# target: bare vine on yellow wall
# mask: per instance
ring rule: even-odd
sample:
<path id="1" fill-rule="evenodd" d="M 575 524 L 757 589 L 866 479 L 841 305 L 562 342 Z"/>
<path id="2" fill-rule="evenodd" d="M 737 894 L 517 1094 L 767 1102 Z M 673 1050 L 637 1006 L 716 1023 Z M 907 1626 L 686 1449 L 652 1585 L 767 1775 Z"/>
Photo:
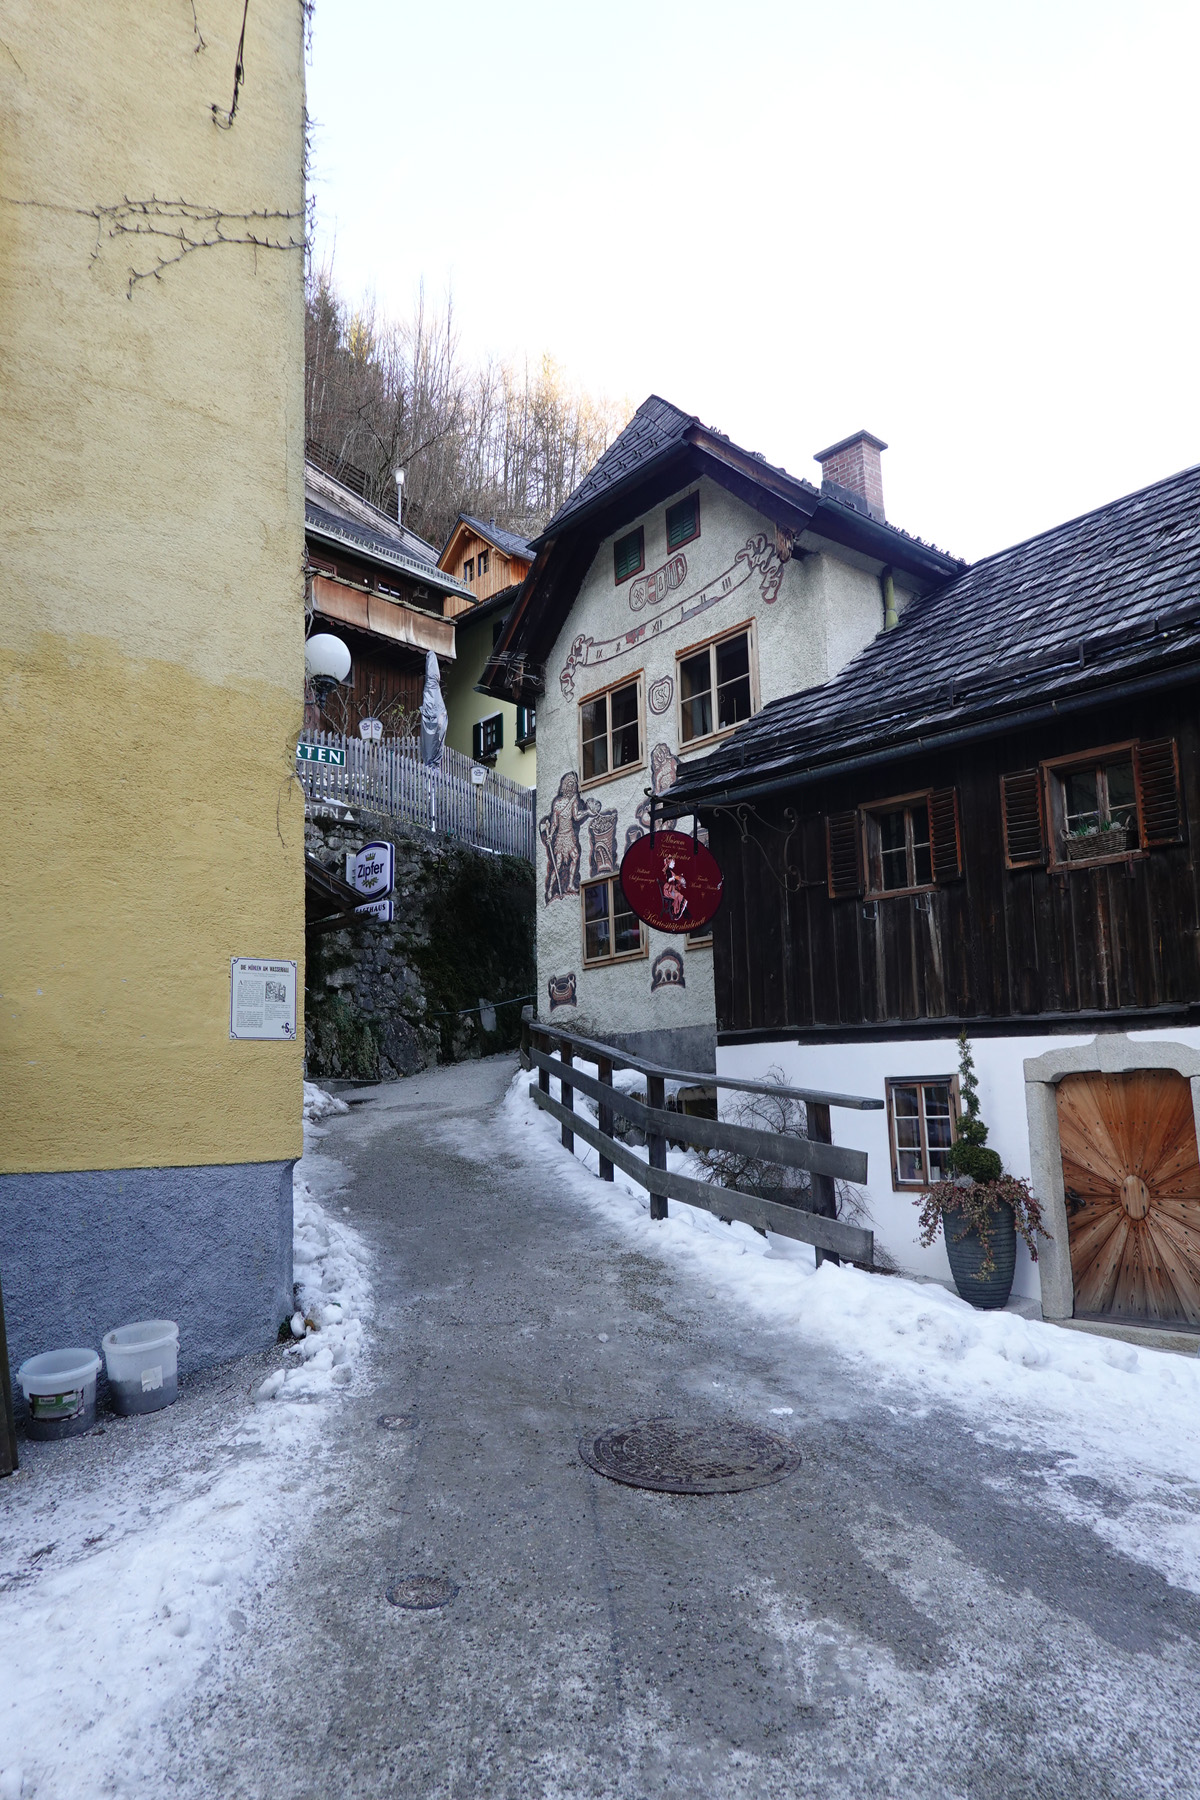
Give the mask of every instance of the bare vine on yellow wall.
<path id="1" fill-rule="evenodd" d="M 125 197 L 118 203 L 77 210 L 95 219 L 98 233 L 91 260 L 98 258 L 104 241 L 131 236 L 151 240 L 145 267 L 130 266 L 127 292 L 130 299 L 137 284 L 149 279 L 161 280 L 165 271 L 196 252 L 225 245 L 251 246 L 256 250 L 289 251 L 305 249 L 304 212 L 267 210 L 233 213 L 183 200 L 165 200 L 152 196 L 141 201 Z"/>

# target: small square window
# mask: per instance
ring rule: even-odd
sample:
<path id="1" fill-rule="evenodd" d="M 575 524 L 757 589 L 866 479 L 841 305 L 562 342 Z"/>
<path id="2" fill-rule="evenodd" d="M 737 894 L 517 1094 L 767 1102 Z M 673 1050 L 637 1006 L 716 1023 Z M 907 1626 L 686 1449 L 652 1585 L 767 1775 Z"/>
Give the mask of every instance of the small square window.
<path id="1" fill-rule="evenodd" d="M 923 1189 L 950 1176 L 946 1156 L 957 1135 L 958 1093 L 956 1077 L 889 1079 L 885 1084 L 892 1155 L 893 1187 L 898 1190 Z"/>
<path id="2" fill-rule="evenodd" d="M 584 700 L 580 707 L 581 759 L 583 784 L 594 781 L 642 763 L 640 720 L 640 681 L 634 680 Z"/>
<path id="3" fill-rule="evenodd" d="M 674 549 L 698 537 L 700 533 L 699 496 L 697 491 L 666 510 L 667 548 Z"/>
<path id="4" fill-rule="evenodd" d="M 493 761 L 503 745 L 503 714 L 497 713 L 475 723 L 473 727 L 473 755 L 477 762 Z"/>
<path id="5" fill-rule="evenodd" d="M 643 925 L 629 907 L 617 876 L 583 885 L 584 963 L 588 965 L 625 960 L 645 954 L 645 937 Z"/>
<path id="6" fill-rule="evenodd" d="M 614 544 L 615 581 L 621 583 L 644 568 L 644 530 L 640 527 L 618 540 Z"/>
<path id="7" fill-rule="evenodd" d="M 932 850 L 927 796 L 922 795 L 866 811 L 864 815 L 869 883 L 868 892 L 873 895 L 918 891 L 933 886 Z"/>

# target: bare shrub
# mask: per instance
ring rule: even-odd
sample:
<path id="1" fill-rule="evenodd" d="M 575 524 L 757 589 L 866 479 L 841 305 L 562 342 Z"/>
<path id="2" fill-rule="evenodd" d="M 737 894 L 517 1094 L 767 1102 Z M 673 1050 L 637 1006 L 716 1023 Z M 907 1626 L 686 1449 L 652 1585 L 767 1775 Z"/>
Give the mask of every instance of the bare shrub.
<path id="1" fill-rule="evenodd" d="M 781 1164 L 745 1152 L 725 1149 L 702 1149 L 695 1152 L 703 1165 L 703 1178 L 727 1188 L 812 1210 L 812 1180 L 808 1171 Z M 780 1091 L 741 1095 L 725 1114 L 728 1122 L 783 1137 L 805 1139 L 809 1137 L 805 1104 Z M 835 1182 L 835 1216 L 853 1223 L 869 1224 L 871 1217 L 862 1189 L 840 1180 Z M 786 1087 L 783 1071 L 776 1066 L 768 1071 L 764 1081 L 776 1090 Z"/>

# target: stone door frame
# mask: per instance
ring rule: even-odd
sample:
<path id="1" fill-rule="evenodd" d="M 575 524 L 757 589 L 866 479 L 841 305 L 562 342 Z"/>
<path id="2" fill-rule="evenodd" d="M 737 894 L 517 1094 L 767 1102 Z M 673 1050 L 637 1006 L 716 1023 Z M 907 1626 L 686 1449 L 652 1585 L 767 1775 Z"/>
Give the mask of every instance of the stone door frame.
<path id="1" fill-rule="evenodd" d="M 1052 1049 L 1023 1061 L 1033 1190 L 1040 1200 L 1052 1240 L 1038 1244 L 1042 1315 L 1049 1320 L 1074 1316 L 1074 1289 L 1056 1095 L 1057 1085 L 1067 1076 L 1077 1074 L 1122 1074 L 1140 1070 L 1168 1070 L 1189 1078 L 1198 1145 L 1200 1141 L 1200 1052 L 1185 1044 L 1158 1040 L 1134 1040 L 1124 1033 L 1100 1034 L 1087 1044 Z"/>

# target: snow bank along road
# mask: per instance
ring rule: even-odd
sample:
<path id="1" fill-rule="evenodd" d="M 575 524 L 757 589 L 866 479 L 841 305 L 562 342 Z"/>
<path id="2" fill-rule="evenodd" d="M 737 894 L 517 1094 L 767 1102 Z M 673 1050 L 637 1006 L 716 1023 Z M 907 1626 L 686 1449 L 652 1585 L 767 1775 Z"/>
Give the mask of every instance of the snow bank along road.
<path id="1" fill-rule="evenodd" d="M 327 1414 L 353 1392 L 370 1298 L 366 1249 L 342 1216 L 323 1207 L 317 1194 L 336 1185 L 341 1173 L 328 1159 L 305 1159 L 295 1177 L 294 1256 L 299 1302 L 289 1344 L 183 1380 L 177 1404 L 160 1413 L 123 1419 L 102 1415 L 97 1431 L 63 1444 L 23 1444 L 21 1469 L 0 1485 L 0 1800 L 131 1800 L 161 1796 L 169 1724 L 195 1693 L 217 1691 L 270 1625 L 275 1587 L 311 1505 L 313 1473 L 324 1464 Z M 315 1090 L 305 1096 L 305 1121 L 341 1106 Z"/>
<path id="2" fill-rule="evenodd" d="M 1113 1346 L 1007 1318 L 992 1328 L 937 1290 L 794 1262 L 753 1235 L 679 1217 L 652 1228 L 634 1198 L 600 1186 L 558 1146 L 512 1081 L 511 1060 L 439 1070 L 376 1091 L 373 1105 L 329 1122 L 321 1148 L 354 1171 L 338 1202 L 374 1250 L 373 1391 L 350 1389 L 325 1416 L 329 1438 L 296 1521 L 287 1565 L 252 1616 L 253 1654 L 229 1652 L 187 1716 L 173 1719 L 161 1792 L 294 1800 L 405 1795 L 425 1800 L 696 1796 L 1121 1797 L 1200 1795 L 1200 1602 L 1188 1553 L 1200 1507 L 1195 1434 L 1197 1368 L 1179 1357 L 1105 1361 Z M 786 1430 L 804 1458 L 789 1480 L 745 1495 L 675 1498 L 611 1484 L 582 1465 L 575 1446 L 586 1430 L 655 1414 L 740 1417 Z M 387 1604 L 387 1586 L 404 1574 L 450 1576 L 459 1592 L 443 1609 L 417 1614 Z M 1143 1468 L 1131 1444 L 1129 1409 L 1149 1420 Z M 1101 1418 L 1114 1413 L 1111 1468 L 1105 1464 Z M 1074 1453 L 1070 1393 L 1079 1395 L 1081 1456 Z M 998 1367 L 1018 1400 L 1001 1402 Z M 1059 1342 L 1081 1363 L 1058 1368 Z"/>

